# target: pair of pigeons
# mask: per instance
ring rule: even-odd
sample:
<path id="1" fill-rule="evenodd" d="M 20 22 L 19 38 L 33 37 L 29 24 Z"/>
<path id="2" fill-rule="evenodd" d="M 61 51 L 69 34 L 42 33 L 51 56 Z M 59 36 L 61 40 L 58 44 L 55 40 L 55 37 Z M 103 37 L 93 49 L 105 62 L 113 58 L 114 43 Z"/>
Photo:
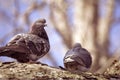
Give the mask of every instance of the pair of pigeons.
<path id="1" fill-rule="evenodd" d="M 5 56 L 10 57 L 15 59 L 19 62 L 25 63 L 30 62 L 35 62 L 40 58 L 44 56 L 46 54 L 47 54 L 50 48 L 49 40 L 46 32 L 44 28 L 46 25 L 46 21 L 45 19 L 42 19 L 38 20 L 32 25 L 30 29 L 31 29 L 29 33 L 23 34 L 25 33 L 21 34 L 18 34 L 13 37 L 6 45 L 7 46 L 1 47 L 0 48 L 0 56 Z M 80 71 L 86 71 L 90 68 L 91 64 L 92 63 L 90 54 L 86 49 L 82 48 L 80 44 L 78 43 L 76 43 L 72 49 L 68 50 L 68 51 L 65 56 L 64 59 L 64 64 L 66 69 L 73 72 Z"/>

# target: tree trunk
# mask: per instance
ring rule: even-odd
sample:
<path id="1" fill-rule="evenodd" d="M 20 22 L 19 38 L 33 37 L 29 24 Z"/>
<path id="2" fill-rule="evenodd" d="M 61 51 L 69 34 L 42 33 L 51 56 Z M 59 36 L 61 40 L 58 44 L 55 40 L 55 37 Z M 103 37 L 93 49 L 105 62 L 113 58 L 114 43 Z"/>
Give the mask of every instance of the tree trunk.
<path id="1" fill-rule="evenodd" d="M 62 70 L 59 68 L 50 67 L 50 66 L 43 64 L 36 64 L 22 63 L 10 62 L 4 63 L 0 63 L 0 79 L 5 80 L 88 80 L 86 79 L 95 80 L 106 80 L 111 79 L 115 78 L 113 79 L 117 79 L 119 78 L 120 80 L 120 62 L 118 61 L 113 62 L 114 65 L 105 72 L 105 74 L 93 74 L 89 72 L 84 72 L 80 74 L 74 73 L 72 73 L 68 71 Z"/>

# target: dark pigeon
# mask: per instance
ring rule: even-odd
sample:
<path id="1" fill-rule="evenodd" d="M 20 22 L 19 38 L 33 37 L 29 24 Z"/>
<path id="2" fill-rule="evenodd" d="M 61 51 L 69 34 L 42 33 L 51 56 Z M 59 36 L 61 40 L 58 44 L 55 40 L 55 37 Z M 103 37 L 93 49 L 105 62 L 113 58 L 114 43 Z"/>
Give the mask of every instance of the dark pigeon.
<path id="1" fill-rule="evenodd" d="M 64 61 L 64 65 L 66 69 L 67 70 L 73 72 L 77 72 L 88 71 L 92 63 L 92 59 L 90 54 L 86 49 L 82 48 L 80 44 L 78 43 L 76 43 L 72 49 L 68 50 L 69 51 L 65 54 Z"/>
<path id="2" fill-rule="evenodd" d="M 46 26 L 45 22 L 46 24 L 46 20 L 45 19 L 42 19 L 38 20 L 32 25 L 29 33 L 23 34 L 25 33 L 15 35 L 6 45 L 7 46 L 1 47 L 0 48 L 0 56 L 5 56 L 10 57 L 15 59 L 19 62 L 23 62 L 23 63 L 32 61 L 34 62 L 38 60 L 38 59 L 42 57 L 46 54 L 47 54 L 50 48 L 49 40 L 46 32 L 44 28 Z"/>

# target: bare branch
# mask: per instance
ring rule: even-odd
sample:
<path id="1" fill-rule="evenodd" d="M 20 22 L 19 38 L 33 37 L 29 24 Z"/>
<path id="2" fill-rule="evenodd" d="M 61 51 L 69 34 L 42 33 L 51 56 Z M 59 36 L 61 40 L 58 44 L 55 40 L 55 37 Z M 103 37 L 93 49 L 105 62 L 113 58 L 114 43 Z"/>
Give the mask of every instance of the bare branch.
<path id="1" fill-rule="evenodd" d="M 72 47 L 71 46 L 71 41 L 72 43 L 71 38 L 71 30 L 67 20 L 67 13 L 66 15 L 67 11 L 67 7 L 65 2 L 63 1 L 65 0 L 59 0 L 60 3 L 57 2 L 55 1 L 51 1 L 50 6 L 50 11 L 51 9 L 50 13 L 51 11 L 50 15 L 50 19 L 52 22 L 55 28 L 61 36 L 61 38 L 62 38 L 64 43 L 65 43 L 68 48 Z M 59 3 L 64 4 L 62 6 L 58 5 L 61 4 Z"/>

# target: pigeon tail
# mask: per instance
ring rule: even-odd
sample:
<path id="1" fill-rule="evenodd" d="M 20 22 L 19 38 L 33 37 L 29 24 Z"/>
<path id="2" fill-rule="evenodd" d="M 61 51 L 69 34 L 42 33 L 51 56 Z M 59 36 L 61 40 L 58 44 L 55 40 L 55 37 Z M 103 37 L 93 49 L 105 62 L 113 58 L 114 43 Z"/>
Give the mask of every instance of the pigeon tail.
<path id="1" fill-rule="evenodd" d="M 12 53 L 10 50 L 5 47 L 0 47 L 0 56 L 8 56 L 9 57 Z"/>

